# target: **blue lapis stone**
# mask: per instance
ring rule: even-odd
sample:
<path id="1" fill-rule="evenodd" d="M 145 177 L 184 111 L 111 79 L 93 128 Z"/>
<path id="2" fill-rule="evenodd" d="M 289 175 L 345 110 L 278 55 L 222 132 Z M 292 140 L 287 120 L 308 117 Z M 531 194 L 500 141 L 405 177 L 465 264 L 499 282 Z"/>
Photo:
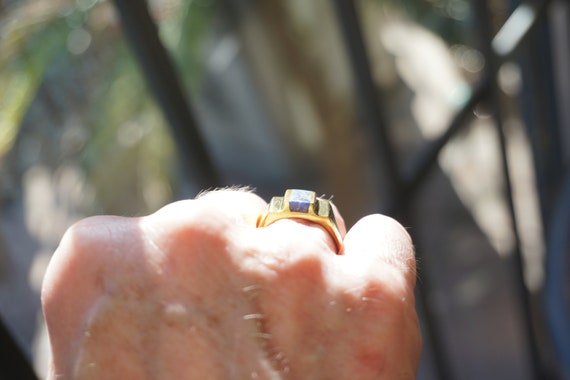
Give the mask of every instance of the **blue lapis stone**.
<path id="1" fill-rule="evenodd" d="M 313 192 L 304 190 L 296 190 L 292 189 L 289 195 L 289 207 L 290 211 L 294 212 L 298 212 L 307 213 L 313 199 Z"/>

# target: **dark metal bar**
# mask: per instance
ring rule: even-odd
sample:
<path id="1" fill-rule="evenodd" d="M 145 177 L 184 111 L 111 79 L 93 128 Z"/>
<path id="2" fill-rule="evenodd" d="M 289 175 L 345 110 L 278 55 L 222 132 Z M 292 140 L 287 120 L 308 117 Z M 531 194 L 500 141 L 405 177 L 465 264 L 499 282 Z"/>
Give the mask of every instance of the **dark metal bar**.
<path id="1" fill-rule="evenodd" d="M 405 204 L 415 193 L 423 181 L 428 175 L 437 163 L 437 159 L 440 153 L 443 148 L 455 134 L 467 125 L 466 120 L 472 116 L 473 109 L 485 98 L 488 96 L 491 85 L 491 81 L 490 77 L 484 77 L 476 88 L 472 90 L 472 94 L 461 109 L 457 113 L 443 134 L 436 139 L 424 145 L 408 162 L 403 168 L 402 179 L 403 177 L 403 192 L 402 203 L 395 205 L 396 209 L 401 209 Z"/>
<path id="2" fill-rule="evenodd" d="M 479 85 L 473 90 L 470 98 L 456 115 L 444 133 L 440 137 L 421 148 L 418 153 L 407 162 L 403 167 L 402 180 L 403 178 L 404 195 L 401 200 L 405 201 L 412 197 L 431 169 L 435 166 L 439 154 L 448 141 L 463 127 L 465 121 L 477 104 L 489 94 L 496 72 L 488 71 L 488 75 L 482 79 Z M 489 54 L 494 54 L 502 61 L 515 55 L 534 30 L 539 18 L 543 16 L 547 5 L 552 0 L 545 0 L 538 3 L 534 2 L 528 2 L 521 5 L 524 11 L 513 12 L 513 14 L 493 39 L 491 43 L 493 50 Z M 529 15 L 533 16 L 523 21 L 528 21 L 521 24 L 515 21 Z M 510 28 L 514 24 L 519 24 L 519 28 Z M 397 210 L 402 205 L 395 205 Z M 497 64 L 495 70 L 499 69 Z"/>
<path id="3" fill-rule="evenodd" d="M 570 273 L 570 237 L 570 169 L 566 174 L 561 193 L 556 202 L 551 223 L 552 227 L 548 237 L 548 254 L 546 260 L 545 303 L 545 312 L 548 322 L 548 328 L 562 374 L 561 379 L 570 379 L 570 305 L 564 284 L 568 284 Z"/>
<path id="4" fill-rule="evenodd" d="M 21 349 L 12 336 L 2 320 L 0 318 L 0 379 L 7 379 L 30 380 L 37 380 L 38 378 L 33 369 L 28 358 L 24 354 Z"/>
<path id="5" fill-rule="evenodd" d="M 513 254 L 514 273 L 516 281 L 516 287 L 521 305 L 522 319 L 526 334 L 530 359 L 529 364 L 535 379 L 543 379 L 544 375 L 541 364 L 540 354 L 538 348 L 536 328 L 532 317 L 533 313 L 530 290 L 526 286 L 524 274 L 524 259 L 522 255 L 518 224 L 513 197 L 513 190 L 507 151 L 507 146 L 500 90 L 495 80 L 493 80 L 490 96 L 492 111 L 495 119 L 497 135 L 500 145 L 500 156 L 504 182 L 504 195 L 506 199 L 514 241 Z M 481 31 L 482 52 L 487 59 L 487 71 L 494 79 L 501 63 L 493 50 L 493 42 L 492 27 L 489 21 L 491 13 L 488 8 L 488 1 L 473 2 L 477 21 Z M 518 43 L 523 40 L 522 36 Z M 519 34 L 528 35 L 523 33 Z"/>
<path id="6" fill-rule="evenodd" d="M 209 155 L 202 137 L 200 133 L 196 119 L 185 96 L 173 64 L 159 37 L 157 28 L 150 15 L 146 1 L 142 0 L 115 0 L 115 4 L 121 18 L 125 33 L 128 38 L 137 57 L 149 86 L 171 127 L 178 150 L 190 180 L 196 190 L 216 187 L 220 185 L 220 179 Z"/>
<path id="7" fill-rule="evenodd" d="M 519 63 L 522 69 L 523 77 L 523 89 L 520 102 L 530 145 L 532 149 L 537 189 L 539 196 L 543 226 L 543 231 L 548 231 L 554 210 L 554 202 L 560 189 L 562 177 L 560 173 L 564 172 L 564 163 L 562 141 L 562 133 L 558 107 L 562 104 L 557 102 L 555 91 L 555 74 L 553 68 L 553 55 L 550 31 L 546 22 L 546 17 L 542 17 L 536 26 L 536 30 L 529 42 L 530 50 L 520 55 Z"/>
<path id="8" fill-rule="evenodd" d="M 434 368 L 437 380 L 450 380 L 454 378 L 451 367 L 447 358 L 443 336 L 444 330 L 438 320 L 437 312 L 433 302 L 430 297 L 433 293 L 433 287 L 430 277 L 425 273 L 421 273 L 421 267 L 418 271 L 418 278 L 421 278 L 421 284 L 417 286 L 416 293 L 417 307 L 423 323 L 422 331 L 426 336 L 431 350 Z M 420 263 L 424 261 L 421 248 L 416 246 L 416 260 Z"/>
<path id="9" fill-rule="evenodd" d="M 355 2 L 351 0 L 333 0 L 334 5 L 350 61 L 358 98 L 364 118 L 364 124 L 377 143 L 383 162 L 379 162 L 387 172 L 388 178 L 387 183 L 389 196 L 388 205 L 392 204 L 399 193 L 400 179 L 396 156 L 393 150 L 385 119 L 381 110 L 381 96 L 374 83 L 370 63 L 360 25 Z"/>

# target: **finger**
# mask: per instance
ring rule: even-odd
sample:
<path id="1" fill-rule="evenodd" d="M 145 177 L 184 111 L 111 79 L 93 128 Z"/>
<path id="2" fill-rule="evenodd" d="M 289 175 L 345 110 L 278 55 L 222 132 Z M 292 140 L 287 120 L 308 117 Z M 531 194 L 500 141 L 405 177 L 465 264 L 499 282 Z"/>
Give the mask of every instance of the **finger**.
<path id="1" fill-rule="evenodd" d="M 288 243 L 297 247 L 301 243 L 310 249 L 319 250 L 319 246 L 326 246 L 326 253 L 332 252 L 336 254 L 342 253 L 342 242 L 338 243 L 329 230 L 319 223 L 300 218 L 286 218 L 278 220 L 266 227 L 267 229 L 277 242 L 284 244 Z M 331 203 L 334 212 L 336 223 L 342 239 L 346 233 L 346 229 L 344 221 L 336 206 Z"/>
<path id="2" fill-rule="evenodd" d="M 258 216 L 266 209 L 267 203 L 260 197 L 247 188 L 240 188 L 238 189 L 220 189 L 203 193 L 197 198 L 201 201 L 207 201 L 208 204 L 215 204 L 227 211 L 229 215 L 239 218 L 248 225 L 252 226 L 256 226 Z"/>
<path id="3" fill-rule="evenodd" d="M 124 278 L 120 274 L 122 269 L 129 266 L 129 273 L 134 273 L 134 265 L 127 265 L 126 261 L 138 263 L 136 252 L 140 248 L 136 223 L 132 218 L 105 216 L 97 216 L 82 220 L 68 229 L 51 259 L 44 277 L 41 296 L 43 309 L 47 324 L 52 348 L 53 362 L 58 365 L 66 362 L 61 358 L 72 357 L 73 346 L 68 343 L 76 339 L 84 313 L 92 308 L 97 299 L 103 294 L 114 288 L 115 280 Z M 134 256 L 134 261 L 129 259 Z"/>
<path id="4" fill-rule="evenodd" d="M 318 254 L 322 253 L 332 254 L 337 252 L 336 244 L 329 232 L 317 224 L 306 220 L 300 219 L 292 218 L 290 219 L 282 219 L 260 229 L 260 233 L 266 238 L 264 240 L 286 252 L 303 255 L 303 254 L 312 253 Z"/>
<path id="5" fill-rule="evenodd" d="M 384 215 L 375 214 L 363 218 L 355 224 L 347 234 L 344 240 L 344 252 L 347 258 L 354 258 L 360 261 L 367 263 L 371 262 L 390 267 L 403 275 L 406 280 L 411 286 L 415 285 L 416 273 L 416 267 L 413 244 L 409 235 L 403 226 L 393 219 Z"/>
<path id="6" fill-rule="evenodd" d="M 201 193 L 195 200 L 186 200 L 175 202 L 164 207 L 151 216 L 153 216 L 163 219 L 165 218 L 171 221 L 187 221 L 196 217 L 200 221 L 206 222 L 213 219 L 221 220 L 239 225 L 245 225 L 255 227 L 258 215 L 265 210 L 267 203 L 261 198 L 247 188 L 233 189 L 220 189 Z"/>
<path id="7" fill-rule="evenodd" d="M 214 268 L 224 268 L 233 260 L 230 247 L 234 247 L 250 240 L 248 236 L 256 231 L 257 216 L 266 208 L 266 203 L 258 196 L 249 191 L 241 190 L 223 189 L 204 193 L 195 199 L 179 201 L 168 205 L 153 214 L 139 220 L 139 226 L 145 238 L 149 259 L 156 267 L 174 268 L 183 267 L 190 273 L 194 274 Z M 212 255 L 207 253 L 208 250 L 217 253 Z"/>
<path id="8" fill-rule="evenodd" d="M 394 326 L 392 340 L 402 342 L 398 347 L 401 351 L 394 357 L 405 357 L 411 360 L 410 373 L 413 373 L 419 360 L 421 349 L 421 336 L 415 311 L 414 288 L 416 281 L 416 265 L 413 245 L 410 236 L 404 227 L 394 219 L 383 215 L 375 214 L 363 218 L 354 225 L 347 234 L 344 241 L 345 255 L 337 257 L 342 269 L 346 273 L 351 271 L 354 276 L 345 276 L 345 286 L 353 296 L 357 296 L 360 301 L 366 300 L 368 311 L 381 313 L 376 317 L 384 320 L 388 326 Z"/>

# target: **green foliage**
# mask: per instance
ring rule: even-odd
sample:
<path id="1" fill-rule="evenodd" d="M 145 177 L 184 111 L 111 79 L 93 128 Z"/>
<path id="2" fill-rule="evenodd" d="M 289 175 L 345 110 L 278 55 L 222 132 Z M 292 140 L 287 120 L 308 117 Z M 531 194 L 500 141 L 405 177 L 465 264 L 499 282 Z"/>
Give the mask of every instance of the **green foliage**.
<path id="1" fill-rule="evenodd" d="M 4 156 L 11 148 L 27 110 L 42 80 L 44 74 L 49 65 L 64 46 L 64 40 L 63 36 L 65 27 L 60 19 L 53 22 L 42 22 L 36 19 L 32 19 L 25 23 L 10 22 L 9 14 L 0 25 L 2 37 L 0 43 L 0 157 Z"/>
<path id="2" fill-rule="evenodd" d="M 0 41 L 0 158 L 12 149 L 26 115 L 44 100 L 35 97 L 40 86 L 46 87 L 48 93 L 56 93 L 66 102 L 62 115 L 53 115 L 55 120 L 65 120 L 55 129 L 79 128 L 85 131 L 85 139 L 75 157 L 66 157 L 80 165 L 95 196 L 90 212 L 106 212 L 118 214 L 139 214 L 155 209 L 171 199 L 176 180 L 174 145 L 164 118 L 149 92 L 136 60 L 121 33 L 111 1 L 78 0 L 74 2 L 55 0 L 51 2 L 18 2 L 0 20 L 0 31 L 3 37 Z M 212 2 L 182 0 L 156 4 L 159 8 L 153 10 L 163 41 L 169 50 L 177 66 L 185 88 L 198 87 L 201 73 L 201 45 L 210 28 L 216 5 Z M 42 120 L 31 120 L 32 128 L 42 128 Z M 44 144 L 58 144 L 55 140 Z"/>
<path id="3" fill-rule="evenodd" d="M 172 33 L 172 37 L 163 39 L 170 50 L 181 76 L 183 82 L 188 89 L 196 88 L 199 84 L 203 68 L 202 49 L 207 36 L 212 27 L 217 6 L 216 1 L 187 1 L 182 5 L 178 16 L 173 18 L 171 22 L 161 26 L 161 33 L 162 37 L 170 35 L 169 31 L 175 29 Z"/>

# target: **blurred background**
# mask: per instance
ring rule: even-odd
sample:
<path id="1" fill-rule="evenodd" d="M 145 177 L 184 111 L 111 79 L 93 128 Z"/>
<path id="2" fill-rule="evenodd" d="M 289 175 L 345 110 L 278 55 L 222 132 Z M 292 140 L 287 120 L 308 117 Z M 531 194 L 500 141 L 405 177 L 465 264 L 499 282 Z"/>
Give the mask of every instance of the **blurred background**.
<path id="1" fill-rule="evenodd" d="M 379 212 L 395 217 L 408 228 L 416 243 L 419 269 L 417 301 L 425 347 L 417 379 L 570 379 L 570 3 L 563 0 L 516 1 L 512 0 L 291 0 L 273 1 L 235 0 L 0 0 L 0 349 L 0 379 L 44 378 L 49 350 L 39 297 L 44 270 L 64 231 L 78 219 L 94 214 L 145 215 L 176 199 L 194 197 L 201 189 L 248 184 L 267 200 L 289 188 L 305 188 L 332 197 L 350 226 L 363 215 Z"/>

